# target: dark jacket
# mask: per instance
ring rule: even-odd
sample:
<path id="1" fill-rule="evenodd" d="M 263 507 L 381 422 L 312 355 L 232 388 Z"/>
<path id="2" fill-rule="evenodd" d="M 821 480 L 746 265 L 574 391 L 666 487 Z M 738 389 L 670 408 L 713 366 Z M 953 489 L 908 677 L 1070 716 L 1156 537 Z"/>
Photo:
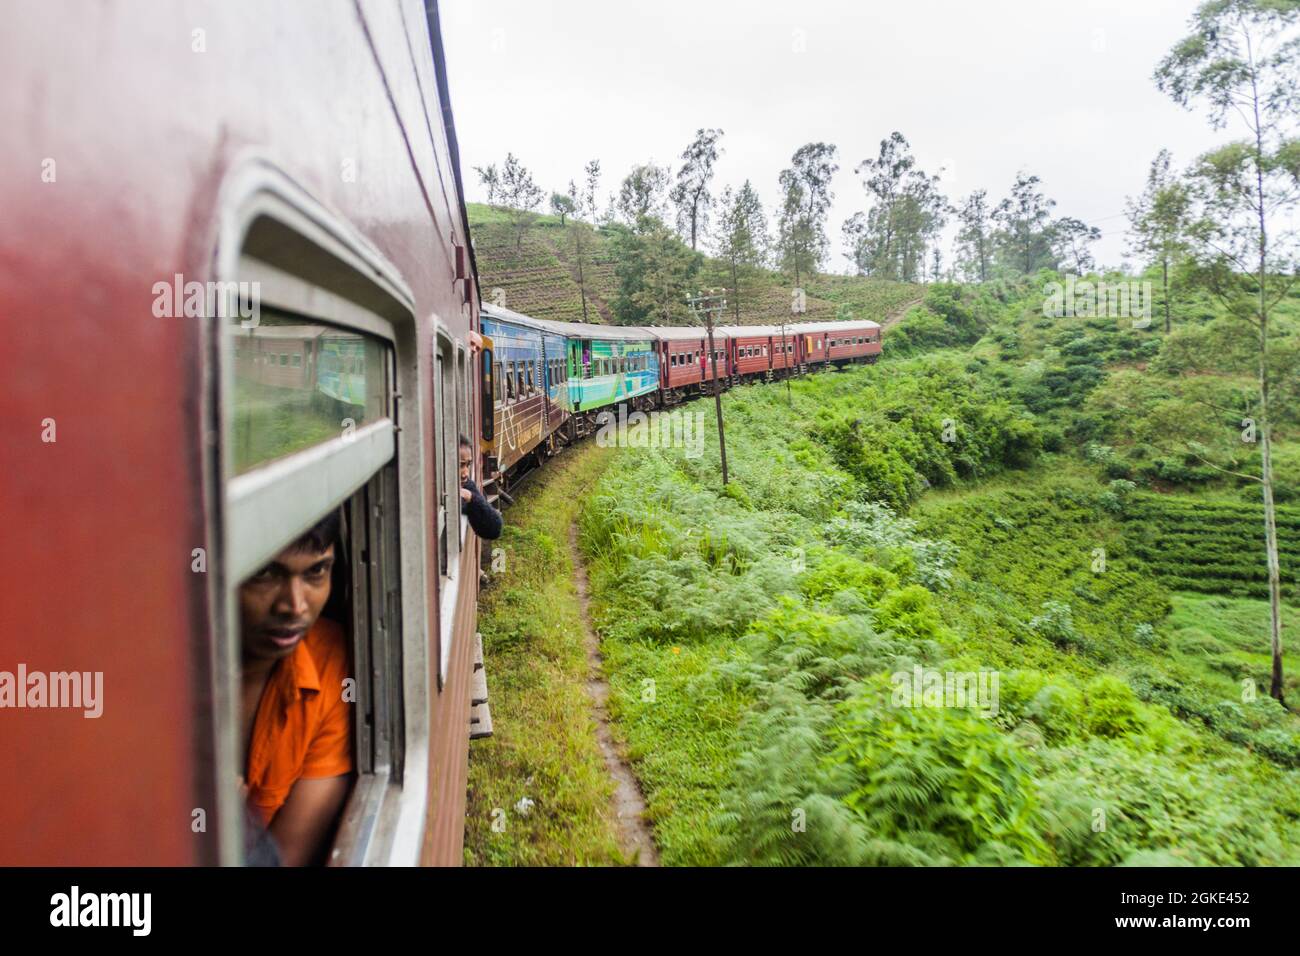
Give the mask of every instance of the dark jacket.
<path id="1" fill-rule="evenodd" d="M 467 516 L 471 527 L 480 538 L 490 540 L 499 539 L 503 528 L 503 516 L 486 499 L 481 491 L 472 479 L 467 479 L 461 486 L 471 492 L 471 501 L 462 503 L 462 513 Z"/>

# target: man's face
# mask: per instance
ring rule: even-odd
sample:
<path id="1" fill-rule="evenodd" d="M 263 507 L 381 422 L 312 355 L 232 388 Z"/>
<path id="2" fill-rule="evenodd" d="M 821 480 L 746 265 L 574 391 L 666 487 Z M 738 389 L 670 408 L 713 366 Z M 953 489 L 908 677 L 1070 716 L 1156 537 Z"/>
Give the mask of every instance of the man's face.
<path id="1" fill-rule="evenodd" d="M 289 655 L 317 620 L 330 595 L 334 548 L 332 543 L 324 552 L 283 550 L 264 568 L 239 586 L 239 597 L 243 654 L 246 659 L 278 660 Z"/>
<path id="2" fill-rule="evenodd" d="M 462 485 L 469 480 L 473 459 L 473 453 L 471 448 L 461 445 L 459 448 L 459 471 L 460 481 Z"/>

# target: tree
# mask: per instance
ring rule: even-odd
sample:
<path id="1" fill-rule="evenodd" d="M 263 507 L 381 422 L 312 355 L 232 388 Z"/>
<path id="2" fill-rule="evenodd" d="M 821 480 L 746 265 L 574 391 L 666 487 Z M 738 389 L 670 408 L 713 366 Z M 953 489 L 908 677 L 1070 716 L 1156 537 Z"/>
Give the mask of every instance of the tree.
<path id="1" fill-rule="evenodd" d="M 920 171 L 903 134 L 895 130 L 888 138 L 881 140 L 878 157 L 862 161 L 855 169 L 873 203 L 865 218 L 858 213 L 846 223 L 843 231 L 849 250 L 847 254 L 860 274 L 913 282 L 925 272 L 925 249 L 942 227 L 948 211 L 948 204 L 939 191 L 939 178 Z"/>
<path id="2" fill-rule="evenodd" d="M 956 210 L 961 226 L 957 239 L 961 251 L 959 256 L 964 273 L 969 277 L 988 282 L 992 248 L 992 232 L 991 213 L 987 200 L 987 191 L 982 189 L 971 193 Z"/>
<path id="3" fill-rule="evenodd" d="M 800 284 L 800 274 L 814 270 L 813 238 L 810 234 L 810 225 L 803 214 L 804 198 L 802 188 L 788 169 L 781 174 L 779 182 L 783 192 L 777 220 L 777 239 L 778 265 L 783 271 L 793 274 L 796 287 Z"/>
<path id="4" fill-rule="evenodd" d="M 584 237 L 587 227 L 577 219 L 577 213 L 585 209 L 592 210 L 594 215 L 596 181 L 599 175 L 599 163 L 593 160 L 586 168 L 588 178 L 585 191 L 579 189 L 575 181 L 571 179 L 567 198 L 572 208 L 574 217 L 569 228 L 573 235 L 575 250 L 575 261 L 578 277 L 584 322 L 589 321 L 585 284 L 585 275 L 586 271 Z M 595 175 L 593 179 L 593 165 Z"/>
<path id="5" fill-rule="evenodd" d="M 1150 166 L 1145 190 L 1136 200 L 1130 199 L 1125 206 L 1132 236 L 1132 250 L 1148 263 L 1153 262 L 1161 267 L 1162 291 L 1166 335 L 1172 331 L 1170 272 L 1188 253 L 1187 237 L 1191 226 L 1192 197 L 1188 185 L 1171 172 L 1171 154 L 1162 148 Z"/>
<path id="6" fill-rule="evenodd" d="M 1012 272 L 1030 275 L 1042 268 L 1056 268 L 1056 262 L 1052 252 L 1051 211 L 1056 202 L 1046 198 L 1039 188 L 1040 178 L 1018 172 L 1010 197 L 1001 201 L 994 211 L 993 218 L 1000 228 L 996 238 L 1001 260 Z"/>
<path id="7" fill-rule="evenodd" d="M 489 206 L 494 206 L 500 189 L 500 178 L 495 164 L 491 164 L 486 167 L 474 167 L 482 185 L 486 188 Z"/>
<path id="8" fill-rule="evenodd" d="M 913 282 L 922 277 L 925 269 L 925 250 L 946 223 L 949 205 L 939 190 L 939 175 L 931 176 L 915 169 L 907 178 L 896 213 L 896 223 L 898 227 L 898 257 L 895 272 L 904 282 Z"/>
<path id="9" fill-rule="evenodd" d="M 835 161 L 836 149 L 834 145 L 818 142 L 801 146 L 792 157 L 792 165 L 779 174 L 779 183 L 783 194 L 778 221 L 778 245 L 782 268 L 794 273 L 796 285 L 800 282 L 800 272 L 814 273 L 824 262 L 829 243 L 825 233 L 825 221 L 833 194 L 830 189 L 831 178 L 839 168 Z"/>
<path id="10" fill-rule="evenodd" d="M 570 194 L 553 193 L 550 202 L 552 213 L 559 216 L 561 227 L 565 226 L 567 216 L 576 214 L 578 206 L 573 194 L 577 191 L 573 181 L 570 181 Z"/>
<path id="11" fill-rule="evenodd" d="M 636 231 L 620 224 L 614 228 L 613 244 L 616 264 L 615 271 L 618 287 L 613 303 L 614 312 L 621 324 L 636 325 L 658 324 L 662 325 L 683 324 L 690 318 L 685 300 L 691 279 L 699 267 L 699 255 L 691 252 L 672 231 L 656 218 L 646 216 L 639 220 L 641 228 Z"/>
<path id="12" fill-rule="evenodd" d="M 501 171 L 499 192 L 503 203 L 507 208 L 516 237 L 516 253 L 521 249 L 523 235 L 536 217 L 536 209 L 542 201 L 544 193 L 534 182 L 531 174 L 512 153 L 508 153 L 506 160 Z"/>
<path id="13" fill-rule="evenodd" d="M 600 161 L 594 158 L 584 167 L 585 183 L 581 196 L 580 209 L 587 214 L 590 222 L 596 226 L 599 217 L 596 198 L 601 172 Z"/>
<path id="14" fill-rule="evenodd" d="M 714 201 L 708 189 L 714 173 L 714 166 L 722 151 L 716 144 L 724 132 L 720 129 L 701 129 L 697 131 L 695 139 L 682 154 L 683 164 L 678 172 L 676 182 L 670 194 L 670 199 L 676 209 L 678 230 L 689 237 L 691 250 L 696 250 L 698 234 L 707 228 L 709 211 Z"/>
<path id="15" fill-rule="evenodd" d="M 1272 655 L 1271 696 L 1283 700 L 1280 573 L 1272 470 L 1270 320 L 1279 301 L 1290 294 L 1300 270 L 1300 254 L 1294 236 L 1279 235 L 1279 225 L 1300 202 L 1300 140 L 1296 136 L 1300 79 L 1300 38 L 1293 33 L 1300 16 L 1297 0 L 1210 0 L 1199 7 L 1191 20 L 1192 30 L 1158 65 L 1154 75 L 1158 88 L 1186 109 L 1199 100 L 1207 100 L 1212 127 L 1224 129 L 1230 111 L 1242 119 L 1250 139 L 1232 142 L 1199 157 L 1188 176 L 1199 214 L 1190 232 L 1197 281 L 1217 297 L 1227 313 L 1244 321 L 1256 344 L 1258 367 L 1258 417 L 1254 425 L 1260 453 L 1260 475 L 1240 475 L 1261 484 L 1271 613 L 1270 641 Z"/>
<path id="16" fill-rule="evenodd" d="M 1087 224 L 1076 218 L 1065 217 L 1055 221 L 1050 230 L 1054 253 L 1066 272 L 1072 272 L 1080 277 L 1095 269 L 1095 262 L 1089 248 L 1091 244 L 1101 238 L 1101 232 L 1099 228 Z"/>
<path id="17" fill-rule="evenodd" d="M 844 255 L 854 267 L 858 275 L 870 275 L 876 256 L 871 242 L 875 234 L 874 223 L 867 215 L 861 212 L 856 212 L 842 224 L 841 233 L 846 251 Z"/>
<path id="18" fill-rule="evenodd" d="M 646 232 L 651 227 L 651 220 L 662 221 L 664 208 L 664 195 L 669 183 L 669 168 L 649 164 L 636 166 L 622 182 L 616 203 L 616 207 L 624 222 L 636 232 Z"/>
<path id="19" fill-rule="evenodd" d="M 758 291 L 754 288 L 755 276 L 766 260 L 769 241 L 767 222 L 760 200 L 750 181 L 746 180 L 738 192 L 727 187 L 721 198 L 715 255 L 728 269 L 731 288 L 730 298 L 737 324 L 741 323 L 741 304 Z"/>

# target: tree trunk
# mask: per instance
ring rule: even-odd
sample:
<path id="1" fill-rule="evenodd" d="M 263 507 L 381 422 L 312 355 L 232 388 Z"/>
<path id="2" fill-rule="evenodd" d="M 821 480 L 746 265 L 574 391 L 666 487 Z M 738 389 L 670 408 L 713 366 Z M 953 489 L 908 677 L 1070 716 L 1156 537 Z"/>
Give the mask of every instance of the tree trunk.
<path id="1" fill-rule="evenodd" d="M 575 223 L 575 240 L 577 248 L 577 261 L 579 276 L 580 293 L 582 301 L 583 317 L 584 323 L 588 321 L 588 317 L 587 302 L 585 296 L 585 280 L 583 268 L 582 247 L 579 228 Z"/>
<path id="2" fill-rule="evenodd" d="M 1267 241 L 1266 199 L 1263 180 L 1263 133 L 1259 113 L 1259 96 L 1252 76 L 1256 141 L 1255 154 L 1259 243 L 1258 301 L 1260 340 L 1260 359 L 1259 370 L 1261 397 L 1259 433 L 1261 437 L 1261 473 L 1262 477 L 1267 561 L 1269 582 L 1272 667 L 1270 695 L 1282 703 L 1284 679 L 1282 658 L 1280 572 L 1275 509 L 1272 482 L 1269 399 L 1268 343 L 1268 308 L 1266 292 L 1267 266 Z"/>
<path id="3" fill-rule="evenodd" d="M 734 312 L 737 325 L 741 324 L 740 318 L 738 270 L 736 258 L 733 256 L 731 260 L 733 275 L 733 287 L 732 292 L 734 307 Z"/>
<path id="4" fill-rule="evenodd" d="M 1167 336 L 1171 331 L 1171 321 L 1169 295 L 1168 265 L 1168 258 L 1162 259 L 1163 273 L 1163 286 L 1165 321 L 1165 329 Z"/>

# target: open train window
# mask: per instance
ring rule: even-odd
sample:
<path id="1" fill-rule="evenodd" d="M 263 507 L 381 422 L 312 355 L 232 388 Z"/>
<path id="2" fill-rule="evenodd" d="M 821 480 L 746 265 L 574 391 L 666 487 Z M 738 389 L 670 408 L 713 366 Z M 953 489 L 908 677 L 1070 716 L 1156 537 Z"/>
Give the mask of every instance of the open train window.
<path id="1" fill-rule="evenodd" d="M 456 354 L 456 403 L 457 447 L 455 457 L 455 486 L 457 490 L 456 511 L 459 515 L 459 436 L 471 437 L 470 414 L 469 410 L 471 389 L 466 348 L 458 343 Z M 460 531 L 462 543 L 468 527 L 467 517 L 462 516 Z"/>
<path id="2" fill-rule="evenodd" d="M 396 533 L 394 349 L 380 337 L 301 313 L 263 306 L 256 326 L 233 321 L 226 329 L 228 379 L 224 390 L 226 479 L 225 577 L 228 589 L 228 645 L 238 649 L 239 664 L 231 679 L 236 712 L 235 765 L 248 785 L 253 819 L 266 825 L 285 862 L 326 862 L 356 775 L 388 774 L 400 756 L 400 615 L 395 613 L 400 569 Z M 294 366 L 302 369 L 301 352 L 311 355 L 307 372 L 288 379 L 240 359 L 253 342 L 295 342 Z M 302 840 L 277 822 L 308 812 L 322 814 L 321 829 Z M 311 701 L 304 727 L 292 723 L 301 713 L 286 696 L 290 673 L 299 680 L 298 699 Z M 320 809 L 304 811 L 297 780 L 312 780 Z M 299 755 L 287 744 L 305 733 L 312 744 Z M 281 351 L 281 368 L 291 353 Z"/>
<path id="3" fill-rule="evenodd" d="M 407 761 L 428 762 L 425 569 L 419 548 L 402 552 L 401 540 L 428 534 L 422 493 L 427 477 L 417 419 L 399 442 L 400 394 L 418 394 L 414 300 L 394 269 L 365 241 L 262 160 L 237 166 L 222 191 L 222 214 L 214 278 L 228 289 L 246 284 L 256 292 L 254 318 L 229 308 L 230 320 L 214 320 L 212 398 L 217 431 L 208 473 L 221 504 L 211 510 L 211 536 L 220 551 L 209 579 L 214 633 L 212 684 L 216 862 L 238 865 L 259 845 L 245 841 L 260 830 L 245 820 L 269 821 L 272 840 L 298 781 L 345 781 L 338 809 L 312 837 L 320 857 L 285 854 L 286 861 L 342 864 L 415 863 L 419 842 L 398 838 L 422 827 L 428 799 L 425 774 L 404 778 Z M 273 715 L 279 699 L 268 692 L 274 674 L 282 691 L 315 674 L 293 690 L 343 722 L 305 724 L 313 745 L 300 762 Z M 303 547 L 314 556 L 333 549 L 329 573 L 293 563 Z M 318 601 L 304 605 L 294 588 L 277 588 L 276 581 L 310 580 Z M 252 810 L 246 811 L 236 782 L 248 775 Z M 270 668 L 249 667 L 252 651 L 269 652 Z M 276 595 L 259 604 L 255 593 Z"/>
<path id="4" fill-rule="evenodd" d="M 459 482 L 459 437 L 465 402 L 463 391 L 457 378 L 456 354 L 449 338 L 444 334 L 438 334 L 435 347 L 434 457 L 436 461 L 436 485 L 438 517 L 440 573 L 445 578 L 455 578 L 461 547 L 461 529 Z"/>

